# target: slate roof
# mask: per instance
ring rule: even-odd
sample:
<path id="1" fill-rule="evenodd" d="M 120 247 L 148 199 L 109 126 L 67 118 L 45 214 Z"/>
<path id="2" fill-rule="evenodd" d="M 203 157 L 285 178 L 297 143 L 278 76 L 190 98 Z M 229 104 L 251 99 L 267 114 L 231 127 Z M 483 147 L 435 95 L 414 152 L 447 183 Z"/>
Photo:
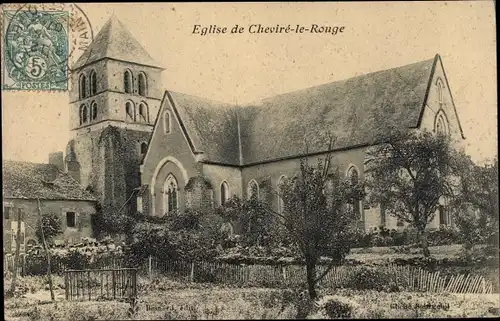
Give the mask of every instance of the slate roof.
<path id="1" fill-rule="evenodd" d="M 203 98 L 167 91 L 189 138 L 193 141 L 195 152 L 204 151 L 207 161 L 231 165 L 243 165 L 297 156 L 305 154 L 307 140 L 309 154 L 327 151 L 329 132 L 337 138 L 333 149 L 351 148 L 376 143 L 377 133 L 382 133 L 392 124 L 412 128 L 418 127 L 432 72 L 440 56 L 436 55 L 435 58 L 387 70 L 380 71 L 288 93 L 265 99 L 258 103 L 245 106 L 236 106 L 207 100 Z"/>
<path id="2" fill-rule="evenodd" d="M 15 161 L 4 160 L 2 164 L 3 180 L 3 198 L 10 198 L 33 199 L 39 198 L 46 200 L 71 200 L 96 201 L 95 197 L 87 191 L 85 191 L 81 185 L 66 173 L 60 172 L 55 165 Z"/>
<path id="3" fill-rule="evenodd" d="M 168 91 L 168 98 L 173 105 L 188 134 L 194 146 L 196 152 L 203 152 L 206 159 L 226 164 L 239 165 L 239 157 L 238 126 L 236 109 L 231 105 L 177 92 Z"/>
<path id="4" fill-rule="evenodd" d="M 242 147 L 244 164 L 300 155 L 305 153 L 307 140 L 309 153 L 326 151 L 328 146 L 328 131 L 336 137 L 334 149 L 346 148 L 374 143 L 378 132 L 383 132 L 391 122 L 406 127 L 417 127 L 423 106 L 435 58 L 396 68 L 367 74 L 344 80 L 313 87 L 265 99 L 259 104 L 241 109 Z"/>
<path id="5" fill-rule="evenodd" d="M 159 68 L 163 69 L 159 65 L 140 44 L 116 17 L 115 15 L 112 15 L 99 32 L 90 45 L 80 57 L 72 68 L 73 70 L 79 68 L 96 61 L 106 58 L 110 58 Z"/>

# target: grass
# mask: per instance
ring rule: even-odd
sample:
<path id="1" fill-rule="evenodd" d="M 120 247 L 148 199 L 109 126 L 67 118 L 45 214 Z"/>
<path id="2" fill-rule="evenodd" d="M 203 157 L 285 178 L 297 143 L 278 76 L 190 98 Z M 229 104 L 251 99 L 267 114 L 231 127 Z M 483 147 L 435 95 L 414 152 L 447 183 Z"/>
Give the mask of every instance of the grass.
<path id="1" fill-rule="evenodd" d="M 297 299 L 292 299 L 291 291 L 275 289 L 253 288 L 226 288 L 209 286 L 182 284 L 167 280 L 162 280 L 164 290 L 143 286 L 139 297 L 138 310 L 132 319 L 136 320 L 214 319 L 295 319 Z M 500 300 L 498 294 L 489 295 L 439 294 L 403 292 L 393 293 L 366 291 L 324 289 L 320 291 L 321 296 L 343 298 L 352 308 L 352 318 L 364 318 L 467 317 L 490 317 L 499 316 Z M 128 311 L 130 303 L 111 301 L 103 302 L 69 302 L 61 300 L 55 303 L 43 301 L 35 301 L 32 297 L 7 299 L 5 305 L 5 319 L 17 321 L 51 320 L 55 321 L 64 320 L 129 320 Z M 310 313 L 309 318 L 328 318 L 320 308 Z M 428 303 L 432 307 L 425 307 Z"/>
<path id="2" fill-rule="evenodd" d="M 330 291 L 329 295 L 333 295 L 345 298 L 354 306 L 352 318 L 448 318 L 452 317 L 456 318 L 467 317 L 490 317 L 499 316 L 500 300 L 498 294 L 449 294 L 443 293 L 438 295 L 434 294 L 409 292 L 387 293 L 372 291 L 337 290 L 339 291 Z M 316 311 L 310 318 L 322 318 L 326 315 L 320 311 Z"/>
<path id="3" fill-rule="evenodd" d="M 215 287 L 201 288 L 191 288 L 173 289 L 177 283 L 170 281 L 164 281 L 170 284 L 165 291 L 156 290 L 141 294 L 134 320 L 223 319 L 294 319 L 297 309 L 293 301 L 287 299 L 284 290 L 256 288 L 219 288 Z M 321 290 L 321 295 L 343 298 L 352 308 L 352 318 L 363 318 L 470 317 L 489 317 L 500 316 L 498 312 L 500 305 L 498 294 L 486 295 L 443 294 L 415 293 L 410 292 L 388 293 L 373 291 L 335 290 Z M 71 302 L 61 301 L 54 303 L 39 302 L 35 305 L 32 298 L 16 298 L 5 301 L 5 320 L 23 321 L 46 320 L 80 320 L 84 321 L 97 320 L 131 320 L 128 315 L 130 304 L 123 302 Z M 321 309 L 311 312 L 308 318 L 328 318 Z"/>
<path id="4" fill-rule="evenodd" d="M 146 278 L 139 278 L 138 291 L 138 309 L 133 318 L 137 320 L 211 319 L 294 319 L 297 312 L 297 301 L 287 290 L 263 288 L 240 288 L 232 286 L 184 283 L 163 279 L 151 283 Z M 343 289 L 334 290 L 325 288 L 319 290 L 322 296 L 340 298 L 352 308 L 352 318 L 362 318 L 473 317 L 490 317 L 499 316 L 500 299 L 498 294 L 465 294 L 405 292 L 387 293 L 367 290 L 363 291 Z M 42 320 L 130 320 L 128 313 L 131 304 L 116 301 L 88 302 L 68 302 L 64 300 L 63 278 L 59 276 L 52 276 L 55 287 L 56 303 L 51 302 L 45 277 L 26 277 L 18 279 L 22 296 L 4 300 L 5 320 L 21 321 Z M 372 263 L 382 262 L 395 257 L 399 258 L 420 256 L 418 248 L 410 248 L 410 253 L 402 254 L 397 249 L 388 247 L 376 248 L 353 249 L 350 258 Z M 460 254 L 461 245 L 430 247 L 431 253 L 436 258 L 443 257 L 454 258 Z M 309 318 L 329 318 L 320 307 L 310 313 Z M 476 275 L 485 273 L 474 268 L 466 272 Z M 485 270 L 498 278 L 498 266 L 495 271 Z M 11 280 L 4 278 L 4 288 L 8 288 Z M 456 273 L 458 267 L 452 267 Z"/>

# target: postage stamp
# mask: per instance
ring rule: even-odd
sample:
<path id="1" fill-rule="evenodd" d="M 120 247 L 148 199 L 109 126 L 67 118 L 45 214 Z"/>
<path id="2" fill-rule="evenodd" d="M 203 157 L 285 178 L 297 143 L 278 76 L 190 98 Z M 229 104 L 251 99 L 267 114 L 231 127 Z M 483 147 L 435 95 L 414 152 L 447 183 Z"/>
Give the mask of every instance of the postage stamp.
<path id="1" fill-rule="evenodd" d="M 92 29 L 86 15 L 75 5 L 62 4 L 56 5 L 36 4 L 34 5 L 25 5 L 15 8 L 3 10 L 3 73 L 2 86 L 3 90 L 36 90 L 49 91 L 68 90 L 69 67 L 74 60 L 76 54 L 83 52 L 91 42 L 93 37 Z"/>
<path id="2" fill-rule="evenodd" d="M 27 10 L 20 11 L 5 11 L 4 17 L 6 26 L 4 51 L 5 57 L 5 68 L 4 89 L 46 89 L 67 90 L 67 59 L 69 50 L 68 43 L 68 12 L 55 12 L 45 11 L 31 12 Z"/>

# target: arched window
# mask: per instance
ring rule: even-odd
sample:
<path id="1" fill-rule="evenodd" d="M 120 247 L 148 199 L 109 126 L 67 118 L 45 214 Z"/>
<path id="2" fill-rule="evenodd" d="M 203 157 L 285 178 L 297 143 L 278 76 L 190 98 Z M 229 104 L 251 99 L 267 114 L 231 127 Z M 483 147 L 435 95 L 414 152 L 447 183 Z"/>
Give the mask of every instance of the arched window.
<path id="1" fill-rule="evenodd" d="M 94 120 L 97 118 L 97 104 L 94 100 L 94 102 L 92 102 L 91 107 L 91 119 Z"/>
<path id="2" fill-rule="evenodd" d="M 229 222 L 225 222 L 227 223 L 222 224 L 221 228 L 221 232 L 228 237 L 233 235 L 234 233 L 234 229 L 233 225 Z"/>
<path id="3" fill-rule="evenodd" d="M 79 124 L 82 125 L 84 123 L 83 118 L 83 114 L 85 105 L 83 103 L 81 106 L 80 104 L 79 113 Z"/>
<path id="4" fill-rule="evenodd" d="M 164 185 L 163 191 L 163 195 L 164 213 L 167 214 L 171 213 L 176 210 L 177 210 L 178 206 L 178 187 L 176 178 L 171 174 L 169 174 L 166 179 Z"/>
<path id="5" fill-rule="evenodd" d="M 256 199 L 259 199 L 259 188 L 258 183 L 254 180 L 253 179 L 248 183 L 247 190 L 247 198 L 250 199 L 253 197 L 256 197 Z"/>
<path id="6" fill-rule="evenodd" d="M 147 96 L 147 78 L 145 74 L 146 73 L 141 72 L 139 75 L 138 82 L 138 94 L 141 96 Z"/>
<path id="7" fill-rule="evenodd" d="M 287 179 L 286 176 L 281 176 L 279 180 L 277 185 L 278 197 L 278 212 L 279 214 L 283 214 L 285 208 L 282 194 L 283 190 L 283 188 L 282 187 L 286 180 Z"/>
<path id="8" fill-rule="evenodd" d="M 448 135 L 449 134 L 447 118 L 443 111 L 441 111 L 436 115 L 435 124 L 435 129 L 434 129 L 436 133 L 444 135 Z"/>
<path id="9" fill-rule="evenodd" d="M 359 175 L 358 170 L 355 166 L 351 166 L 348 171 L 348 176 L 350 184 L 354 186 L 358 184 L 359 182 Z M 353 213 L 360 221 L 362 219 L 361 214 L 361 200 L 357 199 L 356 199 L 351 202 Z"/>
<path id="10" fill-rule="evenodd" d="M 125 105 L 126 113 L 126 120 L 129 121 L 134 121 L 134 106 L 132 102 L 131 101 L 127 101 Z"/>
<path id="11" fill-rule="evenodd" d="M 86 98 L 86 81 L 87 83 L 86 76 L 83 74 L 81 74 L 79 78 L 79 93 L 80 99 Z"/>
<path id="12" fill-rule="evenodd" d="M 89 121 L 89 112 L 88 107 L 84 104 L 83 103 L 80 107 L 80 125 L 85 124 Z"/>
<path id="13" fill-rule="evenodd" d="M 230 197 L 230 192 L 228 183 L 226 181 L 222 181 L 220 189 L 221 189 L 221 194 L 220 198 L 221 205 L 224 205 L 226 202 Z"/>
<path id="14" fill-rule="evenodd" d="M 124 92 L 127 93 L 132 93 L 133 88 L 132 87 L 133 80 L 132 73 L 130 70 L 126 70 L 124 73 Z"/>
<path id="15" fill-rule="evenodd" d="M 141 102 L 139 106 L 139 121 L 144 122 L 148 122 L 148 106 L 143 102 Z"/>
<path id="16" fill-rule="evenodd" d="M 97 78 L 95 70 L 92 70 L 90 74 L 90 94 L 91 96 L 96 94 L 97 92 Z"/>
<path id="17" fill-rule="evenodd" d="M 163 115 L 163 121 L 164 133 L 166 134 L 170 133 L 170 113 L 167 111 L 165 111 Z"/>
<path id="18" fill-rule="evenodd" d="M 140 145 L 140 152 L 143 156 L 147 151 L 148 147 L 146 142 L 142 142 Z"/>

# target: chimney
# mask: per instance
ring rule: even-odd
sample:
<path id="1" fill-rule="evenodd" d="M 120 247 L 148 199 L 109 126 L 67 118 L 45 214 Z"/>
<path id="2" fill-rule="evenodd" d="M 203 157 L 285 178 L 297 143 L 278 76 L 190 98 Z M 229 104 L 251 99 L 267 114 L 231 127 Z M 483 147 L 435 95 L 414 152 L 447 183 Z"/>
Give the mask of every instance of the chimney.
<path id="1" fill-rule="evenodd" d="M 58 168 L 59 171 L 63 172 L 65 171 L 64 164 L 64 159 L 63 152 L 54 152 L 49 154 L 49 164 L 54 165 Z"/>

